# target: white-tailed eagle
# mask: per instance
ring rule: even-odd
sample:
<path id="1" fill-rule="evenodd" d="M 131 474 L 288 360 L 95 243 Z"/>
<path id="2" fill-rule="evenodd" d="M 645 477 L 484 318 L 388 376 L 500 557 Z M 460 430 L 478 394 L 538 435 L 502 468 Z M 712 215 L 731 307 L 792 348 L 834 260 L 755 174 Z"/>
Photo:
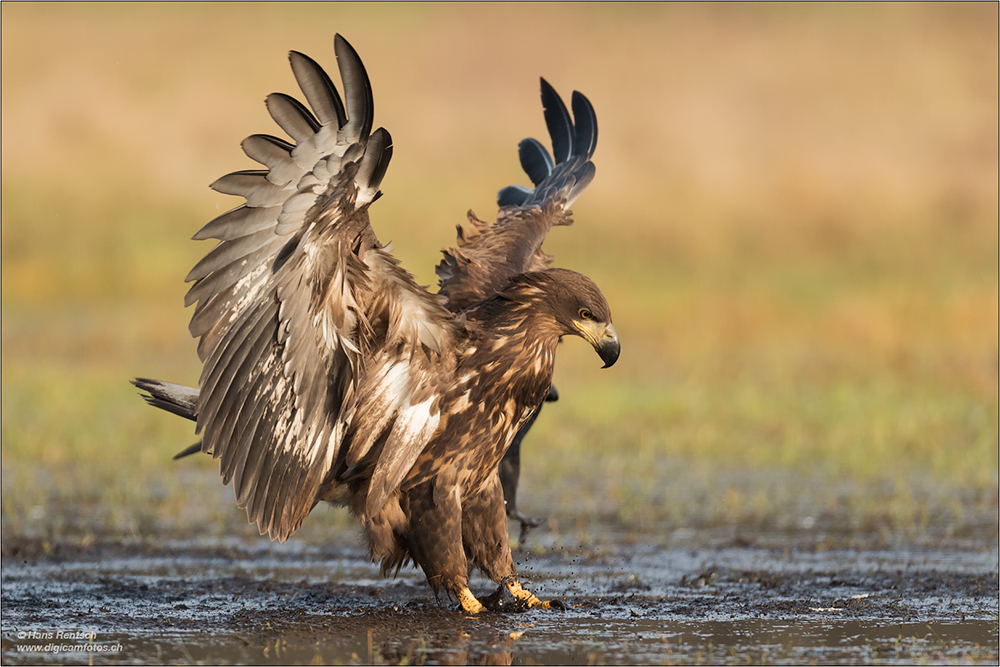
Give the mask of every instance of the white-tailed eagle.
<path id="1" fill-rule="evenodd" d="M 389 574 L 411 559 L 423 569 L 432 588 L 451 591 L 469 613 L 484 609 L 468 588 L 469 568 L 477 566 L 524 605 L 549 607 L 518 584 L 510 549 L 498 465 L 520 429 L 528 423 L 550 391 L 556 345 L 565 334 L 584 337 L 609 367 L 620 355 L 608 302 L 591 279 L 567 269 L 553 269 L 541 246 L 550 227 L 571 224 L 569 208 L 594 176 L 592 157 L 597 137 L 596 116 L 587 98 L 574 91 L 570 110 L 543 79 L 542 100 L 554 154 L 531 138 L 520 142 L 520 161 L 535 187 L 508 186 L 499 192 L 497 221 L 491 225 L 469 214 L 469 224 L 437 268 L 441 291 L 435 295 L 420 287 L 376 237 L 368 218 L 393 151 L 386 129 L 372 131 L 373 101 L 369 78 L 355 50 L 337 34 L 335 48 L 344 98 L 321 67 L 300 52 L 290 53 L 291 68 L 309 106 L 278 92 L 265 99 L 270 114 L 292 141 L 259 134 L 248 137 L 241 146 L 264 169 L 227 174 L 212 185 L 216 191 L 243 197 L 246 203 L 210 221 L 194 238 L 220 241 L 189 273 L 186 304 L 195 306 L 190 326 L 203 366 L 199 389 L 146 379 L 135 380 L 151 404 L 197 421 L 201 449 L 219 461 L 224 484 L 233 483 L 238 504 L 271 539 L 286 540 L 320 501 L 347 505 L 364 527 L 372 557 Z"/>

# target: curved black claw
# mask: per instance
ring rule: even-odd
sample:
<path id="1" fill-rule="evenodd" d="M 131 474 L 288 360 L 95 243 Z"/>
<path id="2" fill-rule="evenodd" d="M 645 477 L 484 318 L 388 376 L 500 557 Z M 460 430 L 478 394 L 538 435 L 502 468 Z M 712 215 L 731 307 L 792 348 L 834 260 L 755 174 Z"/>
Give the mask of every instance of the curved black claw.
<path id="1" fill-rule="evenodd" d="M 557 599 L 552 599 L 548 601 L 551 609 L 557 609 L 562 611 L 566 611 L 569 608 L 568 605 L 561 600 Z"/>

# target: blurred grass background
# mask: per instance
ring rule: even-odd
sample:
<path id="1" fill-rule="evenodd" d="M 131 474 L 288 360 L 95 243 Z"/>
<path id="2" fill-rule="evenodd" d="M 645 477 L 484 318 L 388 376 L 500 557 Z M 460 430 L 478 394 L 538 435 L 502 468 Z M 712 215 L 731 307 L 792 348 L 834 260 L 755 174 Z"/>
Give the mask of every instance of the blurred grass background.
<path id="1" fill-rule="evenodd" d="M 332 33 L 344 33 L 363 57 L 375 90 L 376 123 L 391 130 L 396 150 L 372 222 L 422 284 L 436 285 L 433 267 L 469 207 L 489 219 L 500 186 L 527 182 L 516 160 L 516 143 L 528 134 L 546 140 L 536 78 L 542 74 L 566 97 L 575 87 L 589 95 L 599 116 L 598 177 L 576 205 L 576 226 L 554 231 L 546 245 L 558 264 L 590 274 L 609 297 L 623 344 L 621 361 L 605 372 L 587 346 L 574 338 L 561 347 L 556 379 L 562 399 L 545 410 L 523 453 L 523 510 L 551 516 L 550 532 L 586 534 L 611 521 L 648 538 L 691 527 L 742 526 L 763 530 L 832 529 L 912 542 L 950 537 L 995 541 L 998 499 L 998 11 L 996 3 L 798 5 L 574 4 L 2 4 L 2 515 L 4 538 L 253 534 L 210 460 L 171 462 L 169 456 L 195 440 L 189 423 L 146 407 L 126 380 L 140 374 L 195 385 L 200 371 L 182 303 L 185 273 L 211 246 L 187 239 L 209 219 L 238 202 L 206 188 L 218 175 L 254 166 L 237 146 L 251 132 L 280 133 L 266 114 L 262 98 L 275 90 L 297 94 L 285 53 L 302 50 L 334 72 Z M 303 531 L 326 540 L 330 525 L 350 525 L 343 514 L 320 508 Z"/>

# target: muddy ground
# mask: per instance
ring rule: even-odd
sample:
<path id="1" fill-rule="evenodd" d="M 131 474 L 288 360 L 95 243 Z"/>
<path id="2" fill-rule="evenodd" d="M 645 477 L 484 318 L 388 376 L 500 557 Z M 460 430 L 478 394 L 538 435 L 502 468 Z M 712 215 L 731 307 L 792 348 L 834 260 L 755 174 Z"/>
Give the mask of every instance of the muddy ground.
<path id="1" fill-rule="evenodd" d="M 539 544 L 516 554 L 523 577 L 540 597 L 563 599 L 569 609 L 469 616 L 444 597 L 437 601 L 417 570 L 404 569 L 396 579 L 384 580 L 358 547 L 228 540 L 209 542 L 90 541 L 54 544 L 37 539 L 5 540 L 2 563 L 2 647 L 4 663 L 376 663 L 380 664 L 685 663 L 998 663 L 998 555 L 995 541 L 950 544 L 945 548 L 818 549 L 792 540 L 740 539 L 684 547 L 676 539 L 654 546 L 621 542 L 613 546 L 569 548 Z M 477 575 L 472 590 L 485 595 L 493 586 Z"/>

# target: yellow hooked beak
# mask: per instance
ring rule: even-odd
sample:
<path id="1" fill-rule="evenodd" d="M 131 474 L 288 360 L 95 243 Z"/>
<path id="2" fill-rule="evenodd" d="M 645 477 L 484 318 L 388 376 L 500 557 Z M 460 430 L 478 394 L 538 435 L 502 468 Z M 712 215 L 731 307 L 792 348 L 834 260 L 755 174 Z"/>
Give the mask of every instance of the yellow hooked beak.
<path id="1" fill-rule="evenodd" d="M 580 333 L 595 349 L 605 364 L 602 368 L 607 368 L 613 365 L 619 357 L 620 349 L 620 343 L 614 326 L 610 323 L 605 324 L 590 320 L 574 320 L 573 325 Z"/>

